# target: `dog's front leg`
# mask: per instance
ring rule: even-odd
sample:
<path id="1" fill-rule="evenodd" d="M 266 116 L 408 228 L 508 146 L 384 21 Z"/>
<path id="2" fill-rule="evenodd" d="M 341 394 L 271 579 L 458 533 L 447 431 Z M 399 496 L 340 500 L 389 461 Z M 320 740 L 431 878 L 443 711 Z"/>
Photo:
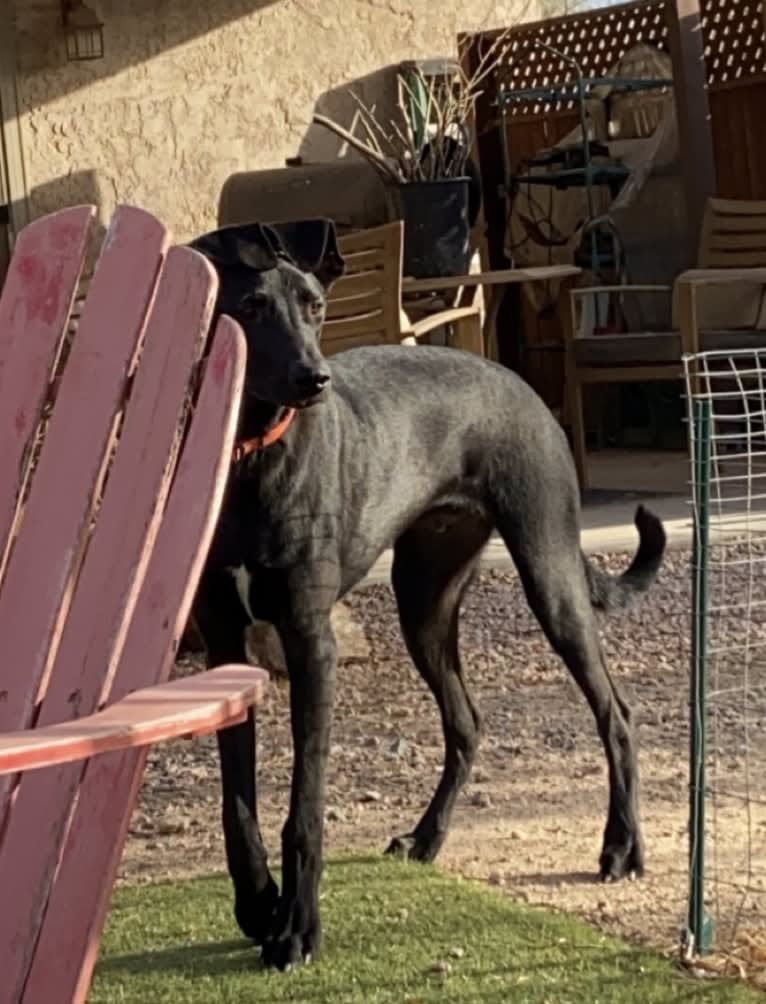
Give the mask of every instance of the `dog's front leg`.
<path id="1" fill-rule="evenodd" d="M 321 873 L 326 764 L 328 758 L 335 686 L 336 646 L 328 612 L 310 625 L 292 625 L 281 630 L 290 681 L 291 720 L 294 750 L 294 761 L 290 808 L 282 839 L 282 895 L 273 930 L 263 947 L 264 964 L 282 969 L 294 963 L 310 961 L 320 943 L 320 922 L 318 902 L 318 886 Z"/>
<path id="2" fill-rule="evenodd" d="M 256 778 L 256 717 L 251 708 L 246 721 L 217 733 L 222 781 L 222 816 L 227 863 L 235 891 L 235 914 L 240 930 L 257 944 L 262 944 L 271 927 L 278 900 L 278 888 L 269 871 L 266 851 L 258 824 Z M 245 663 L 244 632 L 249 620 L 240 602 L 231 576 L 225 572 L 218 574 L 206 573 L 200 586 L 195 604 L 195 618 L 206 645 L 209 668 L 230 663 Z"/>

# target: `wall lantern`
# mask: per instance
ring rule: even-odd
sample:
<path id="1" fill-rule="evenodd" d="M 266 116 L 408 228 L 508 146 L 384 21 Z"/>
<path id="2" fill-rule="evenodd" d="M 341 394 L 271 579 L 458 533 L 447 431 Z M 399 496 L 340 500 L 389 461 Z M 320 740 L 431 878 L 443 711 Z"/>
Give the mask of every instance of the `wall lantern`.
<path id="1" fill-rule="evenodd" d="M 62 0 L 62 13 L 66 47 L 67 61 L 93 60 L 103 58 L 104 53 L 103 24 L 94 11 L 81 0 Z"/>

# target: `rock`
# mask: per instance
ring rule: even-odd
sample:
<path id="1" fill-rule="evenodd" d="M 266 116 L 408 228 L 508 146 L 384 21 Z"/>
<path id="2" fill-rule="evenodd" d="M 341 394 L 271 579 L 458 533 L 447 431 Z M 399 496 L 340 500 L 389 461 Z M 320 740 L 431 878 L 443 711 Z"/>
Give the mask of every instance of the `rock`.
<path id="1" fill-rule="evenodd" d="M 157 825 L 157 832 L 161 835 L 171 835 L 183 833 L 189 828 L 187 819 L 164 819 Z"/>
<path id="2" fill-rule="evenodd" d="M 471 798 L 471 804 L 480 808 L 492 808 L 492 802 L 488 793 L 484 791 L 476 791 Z"/>
<path id="3" fill-rule="evenodd" d="M 287 675 L 287 670 L 283 647 L 275 628 L 270 623 L 262 621 L 255 621 L 245 631 L 245 652 L 249 662 L 259 666 L 274 674 L 281 675 Z"/>
<path id="4" fill-rule="evenodd" d="M 406 740 L 402 737 L 398 737 L 391 742 L 388 748 L 388 753 L 396 757 L 400 757 L 404 755 L 408 752 L 409 746 Z"/>
<path id="5" fill-rule="evenodd" d="M 335 807 L 328 807 L 325 814 L 326 821 L 335 822 L 342 821 L 344 817 L 341 810 Z"/>
<path id="6" fill-rule="evenodd" d="M 282 643 L 274 627 L 266 621 L 255 621 L 245 631 L 245 650 L 248 661 L 278 675 L 287 675 L 287 668 Z M 338 661 L 367 659 L 370 655 L 370 647 L 363 629 L 353 618 L 349 609 L 344 603 L 336 603 L 331 612 L 331 622 L 336 638 Z"/>
<path id="7" fill-rule="evenodd" d="M 366 790 L 361 796 L 359 800 L 364 803 L 373 803 L 381 801 L 382 796 L 377 790 Z"/>
<path id="8" fill-rule="evenodd" d="M 459 946 L 455 946 L 451 948 L 449 953 L 452 958 L 459 959 L 463 958 L 465 954 L 465 949 Z"/>
<path id="9" fill-rule="evenodd" d="M 333 608 L 331 614 L 331 622 L 336 638 L 338 661 L 353 660 L 367 660 L 370 656 L 370 646 L 364 631 L 360 624 L 355 621 L 349 608 L 345 603 L 339 602 Z"/>
<path id="10" fill-rule="evenodd" d="M 439 960 L 430 967 L 430 972 L 445 975 L 451 973 L 451 964 L 445 960 Z"/>
<path id="11" fill-rule="evenodd" d="M 501 886 L 504 882 L 504 878 L 502 874 L 496 871 L 494 871 L 489 874 L 488 879 L 488 884 L 495 886 Z"/>

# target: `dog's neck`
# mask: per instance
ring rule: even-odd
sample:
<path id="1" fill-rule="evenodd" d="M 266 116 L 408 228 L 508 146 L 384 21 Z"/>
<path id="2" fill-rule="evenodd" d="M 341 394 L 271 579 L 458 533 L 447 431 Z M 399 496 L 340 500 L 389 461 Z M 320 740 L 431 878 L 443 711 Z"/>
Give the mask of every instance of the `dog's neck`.
<path id="1" fill-rule="evenodd" d="M 294 408 L 249 402 L 245 401 L 237 437 L 232 455 L 233 462 L 237 464 L 251 457 L 259 458 L 271 447 L 283 440 L 289 431 L 297 414 Z M 282 451 L 278 449 L 277 454 L 281 455 Z"/>
<path id="2" fill-rule="evenodd" d="M 280 420 L 287 410 L 284 406 L 246 398 L 243 403 L 238 440 L 250 440 L 265 436 Z"/>

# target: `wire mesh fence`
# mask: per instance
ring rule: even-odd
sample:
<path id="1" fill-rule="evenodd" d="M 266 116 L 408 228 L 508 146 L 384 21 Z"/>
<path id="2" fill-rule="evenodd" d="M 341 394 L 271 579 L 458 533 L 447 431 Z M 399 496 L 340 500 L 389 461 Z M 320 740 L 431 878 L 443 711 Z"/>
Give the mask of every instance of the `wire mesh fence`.
<path id="1" fill-rule="evenodd" d="M 690 772 L 690 874 L 686 948 L 690 957 L 709 952 L 725 957 L 733 970 L 762 966 L 766 972 L 766 346 L 763 350 L 705 353 L 684 358 L 687 389 L 694 520 Z"/>

